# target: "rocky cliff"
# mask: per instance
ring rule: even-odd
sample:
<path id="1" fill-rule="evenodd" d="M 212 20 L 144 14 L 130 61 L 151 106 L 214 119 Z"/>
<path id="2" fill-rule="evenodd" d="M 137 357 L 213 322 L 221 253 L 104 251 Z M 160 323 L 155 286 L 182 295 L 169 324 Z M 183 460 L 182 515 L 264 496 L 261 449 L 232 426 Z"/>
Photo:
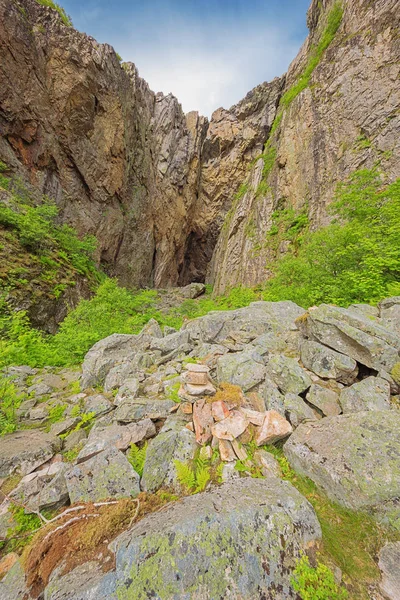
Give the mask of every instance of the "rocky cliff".
<path id="1" fill-rule="evenodd" d="M 31 0 L 0 0 L 0 159 L 9 166 L 11 172 L 57 202 L 61 221 L 71 224 L 81 233 L 94 234 L 98 240 L 97 259 L 105 270 L 127 286 L 171 286 L 207 280 L 220 292 L 235 283 L 256 284 L 268 277 L 265 265 L 270 252 L 266 238 L 275 209 L 288 205 L 306 212 L 313 226 L 322 224 L 336 183 L 358 167 L 379 164 L 390 179 L 400 175 L 399 117 L 400 91 L 398 59 L 400 55 L 399 14 L 396 0 L 344 0 L 342 18 L 331 45 L 325 48 L 300 94 L 287 101 L 323 38 L 334 1 L 312 2 L 308 14 L 309 36 L 285 76 L 257 87 L 231 110 L 217 109 L 210 122 L 196 113 L 184 114 L 176 98 L 153 93 L 132 63 L 120 63 L 113 49 L 65 25 L 56 12 Z M 260 157 L 266 143 L 273 149 L 272 162 Z"/>

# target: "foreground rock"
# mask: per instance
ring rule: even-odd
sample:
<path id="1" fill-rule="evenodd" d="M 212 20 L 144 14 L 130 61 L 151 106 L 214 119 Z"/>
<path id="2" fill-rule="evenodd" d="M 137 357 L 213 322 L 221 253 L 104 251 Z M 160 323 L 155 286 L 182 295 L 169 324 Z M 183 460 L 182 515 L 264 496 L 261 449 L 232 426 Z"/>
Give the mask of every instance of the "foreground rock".
<path id="1" fill-rule="evenodd" d="M 257 598 L 297 598 L 290 584 L 291 572 L 300 553 L 313 542 L 321 537 L 320 526 L 311 505 L 287 482 L 272 478 L 267 481 L 248 479 L 237 480 L 212 491 L 185 498 L 160 512 L 146 517 L 130 530 L 118 538 L 114 544 L 116 551 L 116 586 L 118 598 L 186 600 L 197 598 L 204 600 L 222 600 L 229 597 L 250 600 Z"/>
<path id="2" fill-rule="evenodd" d="M 6 435 L 1 439 L 0 448 L 0 477 L 6 477 L 13 472 L 17 471 L 23 475 L 27 475 L 52 458 L 55 453 L 61 448 L 61 443 L 59 439 L 50 434 L 37 430 L 26 430 Z"/>
<path id="3" fill-rule="evenodd" d="M 400 506 L 398 502 L 400 495 L 400 411 L 370 411 L 327 418 L 314 422 L 309 422 L 299 426 L 285 444 L 284 451 L 292 467 L 301 474 L 310 477 L 319 487 L 323 489 L 331 500 L 351 509 L 368 509 L 376 513 L 380 519 L 400 529 Z"/>

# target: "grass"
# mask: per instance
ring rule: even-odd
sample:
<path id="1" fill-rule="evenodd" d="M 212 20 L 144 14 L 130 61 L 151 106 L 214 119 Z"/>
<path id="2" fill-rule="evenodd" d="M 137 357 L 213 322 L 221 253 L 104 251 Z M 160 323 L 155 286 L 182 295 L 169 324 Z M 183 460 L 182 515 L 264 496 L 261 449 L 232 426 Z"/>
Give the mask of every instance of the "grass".
<path id="1" fill-rule="evenodd" d="M 316 486 L 310 479 L 300 476 L 293 471 L 284 455 L 281 447 L 271 446 L 263 447 L 273 454 L 280 464 L 283 479 L 289 481 L 301 494 L 307 498 L 314 508 L 321 526 L 323 537 L 323 546 L 321 552 L 321 560 L 329 566 L 332 562 L 342 569 L 343 578 L 352 600 L 369 600 L 368 586 L 380 580 L 380 573 L 376 560 L 377 554 L 387 540 L 400 539 L 400 535 L 379 525 L 369 513 L 349 510 L 330 501 Z"/>
<path id="2" fill-rule="evenodd" d="M 42 5 L 43 6 L 48 7 L 56 11 L 59 15 L 61 19 L 65 26 L 72 27 L 72 23 L 71 19 L 67 14 L 64 8 L 63 8 L 58 4 L 54 2 L 51 0 L 36 0 L 38 4 Z"/>

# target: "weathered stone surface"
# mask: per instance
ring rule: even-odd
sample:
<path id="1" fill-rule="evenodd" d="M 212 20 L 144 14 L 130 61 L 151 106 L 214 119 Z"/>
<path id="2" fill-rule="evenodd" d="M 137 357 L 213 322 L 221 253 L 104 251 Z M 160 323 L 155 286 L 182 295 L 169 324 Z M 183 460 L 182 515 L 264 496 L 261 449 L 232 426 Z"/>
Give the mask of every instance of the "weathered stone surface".
<path id="1" fill-rule="evenodd" d="M 219 439 L 218 447 L 219 449 L 220 456 L 222 461 L 226 462 L 230 462 L 238 460 L 237 459 L 236 455 L 233 449 L 232 445 L 229 440 L 221 439 Z"/>
<path id="2" fill-rule="evenodd" d="M 307 321 L 306 328 L 310 335 L 314 336 L 317 340 L 341 353 L 345 354 L 364 365 L 377 370 L 384 369 L 390 371 L 399 358 L 400 344 L 400 336 L 358 312 L 334 306 L 324 304 L 310 311 Z"/>
<path id="3" fill-rule="evenodd" d="M 230 353 L 220 357 L 217 362 L 217 378 L 219 383 L 227 382 L 241 387 L 246 392 L 262 382 L 265 376 L 266 370 L 263 358 L 254 350 L 234 353 Z"/>
<path id="4" fill-rule="evenodd" d="M 284 395 L 279 391 L 278 387 L 271 378 L 267 375 L 262 385 L 261 391 L 263 396 L 266 410 L 274 410 L 284 416 L 285 412 L 284 401 Z"/>
<path id="5" fill-rule="evenodd" d="M 144 440 L 156 436 L 156 428 L 153 422 L 149 419 L 143 419 L 143 420 L 123 426 L 115 423 L 105 427 L 95 426 L 91 431 L 88 438 L 88 443 L 95 443 L 104 441 L 108 444 L 115 446 L 119 450 L 123 451 L 128 449 L 132 443 L 136 444 Z"/>
<path id="6" fill-rule="evenodd" d="M 340 396 L 340 403 L 344 413 L 360 412 L 367 410 L 388 410 L 391 408 L 390 401 L 390 384 L 383 379 L 371 376 L 342 390 Z"/>
<path id="7" fill-rule="evenodd" d="M 334 416 L 338 415 L 343 411 L 339 401 L 339 395 L 335 391 L 317 384 L 312 384 L 307 394 L 306 398 L 309 403 L 316 407 L 326 416 Z"/>
<path id="8" fill-rule="evenodd" d="M 400 423 L 400 411 L 370 411 L 367 412 L 329 417 L 316 422 L 310 422 L 299 426 L 285 444 L 284 451 L 292 467 L 298 472 L 309 477 L 326 492 L 330 499 L 352 509 L 371 509 L 381 518 L 400 529 L 400 508 L 397 503 L 400 492 L 400 442 L 398 434 Z"/>
<path id="9" fill-rule="evenodd" d="M 114 403 L 117 405 L 123 401 L 128 398 L 134 398 L 138 397 L 140 384 L 138 378 L 133 376 L 126 378 L 122 386 L 119 387 L 117 395 L 115 397 Z"/>
<path id="10" fill-rule="evenodd" d="M 54 570 L 44 593 L 44 600 L 117 600 L 115 585 L 115 575 L 113 572 L 105 573 L 98 562 L 92 561 L 83 564 L 64 574 L 64 564 Z"/>
<path id="11" fill-rule="evenodd" d="M 382 300 L 379 304 L 379 309 L 381 320 L 384 326 L 389 330 L 394 329 L 400 336 L 400 296 L 396 296 Z"/>
<path id="12" fill-rule="evenodd" d="M 204 284 L 200 283 L 191 283 L 183 288 L 180 293 L 185 297 L 187 298 L 194 299 L 198 297 L 204 293 L 206 288 Z"/>
<path id="13" fill-rule="evenodd" d="M 267 372 L 269 376 L 283 393 L 289 393 L 298 394 L 308 389 L 311 385 L 312 381 L 308 375 L 295 359 L 287 357 L 283 355 L 274 355 L 269 358 L 267 368 Z"/>
<path id="14" fill-rule="evenodd" d="M 185 427 L 185 422 L 175 417 L 170 417 L 166 422 L 158 435 L 149 444 L 147 451 L 141 483 L 142 489 L 150 492 L 154 492 L 161 487 L 172 487 L 179 491 L 180 487 L 177 479 L 175 466 L 173 460 L 179 460 L 185 462 L 193 458 L 197 447 L 195 435 Z"/>
<path id="15" fill-rule="evenodd" d="M 379 556 L 379 565 L 382 575 L 382 580 L 380 584 L 380 587 L 385 596 L 389 600 L 400 600 L 400 572 L 399 568 L 400 562 L 400 542 L 388 542 L 381 550 Z"/>
<path id="16" fill-rule="evenodd" d="M 61 448 L 61 444 L 60 439 L 50 434 L 37 430 L 26 430 L 5 435 L 0 438 L 0 477 L 6 477 L 14 471 L 18 471 L 23 475 L 27 475 L 46 462 Z"/>
<path id="17" fill-rule="evenodd" d="M 208 443 L 212 437 L 211 429 L 214 422 L 212 414 L 212 409 L 211 404 L 204 399 L 196 401 L 193 405 L 193 420 L 196 438 L 197 443 L 201 445 Z"/>
<path id="18" fill-rule="evenodd" d="M 17 561 L 14 565 L 0 582 L 0 600 L 19 600 L 25 597 L 28 591 L 25 582 L 25 573 L 20 561 Z"/>
<path id="19" fill-rule="evenodd" d="M 76 431 L 74 431 L 69 434 L 65 439 L 64 441 L 63 448 L 64 451 L 68 451 L 74 448 L 80 444 L 82 444 L 87 437 L 87 433 L 82 429 Z"/>
<path id="20" fill-rule="evenodd" d="M 221 439 L 232 441 L 238 437 L 243 433 L 249 424 L 249 420 L 240 412 L 236 410 L 231 410 L 229 416 L 212 426 L 212 433 L 216 438 Z"/>
<path id="21" fill-rule="evenodd" d="M 151 342 L 150 348 L 153 350 L 160 350 L 163 354 L 167 354 L 175 350 L 178 350 L 182 347 L 190 342 L 190 337 L 189 332 L 185 331 L 179 331 L 175 333 L 162 338 L 154 338 Z"/>
<path id="22" fill-rule="evenodd" d="M 211 405 L 212 409 L 212 415 L 215 421 L 221 421 L 227 417 L 229 416 L 229 409 L 226 403 L 225 402 L 220 400 L 220 401 L 213 402 Z"/>
<path id="23" fill-rule="evenodd" d="M 262 449 L 258 449 L 254 454 L 254 459 L 256 463 L 260 466 L 262 473 L 264 477 L 281 477 L 281 470 L 278 462 L 271 453 L 267 451 Z"/>
<path id="24" fill-rule="evenodd" d="M 289 422 L 281 415 L 273 410 L 271 410 L 266 412 L 265 418 L 262 426 L 256 430 L 255 440 L 258 446 L 266 444 L 272 444 L 281 439 L 283 439 L 292 433 L 292 428 Z"/>
<path id="25" fill-rule="evenodd" d="M 94 413 L 94 416 L 97 417 L 108 413 L 114 408 L 112 403 L 104 396 L 100 394 L 96 394 L 98 395 L 89 396 L 85 399 L 84 404 L 84 413 Z"/>
<path id="26" fill-rule="evenodd" d="M 317 414 L 299 395 L 289 393 L 285 395 L 284 405 L 285 407 L 285 413 L 291 424 L 295 428 L 305 421 L 313 421 L 317 420 Z"/>
<path id="27" fill-rule="evenodd" d="M 317 375 L 322 378 L 335 379 L 344 383 L 352 383 L 357 376 L 358 370 L 356 361 L 351 358 L 317 342 L 309 340 L 304 340 L 301 346 L 301 361 L 305 367 Z"/>
<path id="28" fill-rule="evenodd" d="M 57 509 L 65 505 L 69 502 L 69 494 L 65 477 L 65 473 L 69 467 L 63 463 L 62 466 L 50 482 L 46 484 L 40 492 L 37 499 L 37 505 L 39 510 L 49 509 L 52 510 Z"/>
<path id="29" fill-rule="evenodd" d="M 137 399 L 123 401 L 117 408 L 114 414 L 114 420 L 121 423 L 128 423 L 141 420 L 142 419 L 149 418 L 153 420 L 157 420 L 161 418 L 166 418 L 169 414 L 170 409 L 176 404 L 171 400 L 155 400 L 144 398 L 135 398 Z"/>
<path id="30" fill-rule="evenodd" d="M 72 504 L 80 501 L 87 502 L 94 502 L 109 498 L 119 498 L 135 496 L 139 493 L 139 476 L 122 453 L 112 446 L 107 446 L 104 450 L 99 452 L 90 458 L 72 467 L 66 471 L 65 475 L 69 496 Z"/>
<path id="31" fill-rule="evenodd" d="M 50 434 L 56 436 L 67 433 L 75 427 L 80 421 L 79 417 L 71 417 L 62 421 L 54 423 L 50 428 Z"/>
<path id="32" fill-rule="evenodd" d="M 230 596 L 248 600 L 272 594 L 279 588 L 280 597 L 294 598 L 295 594 L 290 584 L 290 573 L 298 557 L 307 545 L 321 537 L 320 527 L 311 505 L 288 483 L 275 478 L 263 481 L 246 478 L 227 483 L 212 491 L 185 498 L 160 512 L 145 518 L 115 541 L 116 561 L 117 593 L 123 598 L 134 594 L 137 600 L 145 600 L 150 594 L 156 598 L 166 597 L 177 600 L 188 600 L 194 597 L 217 600 Z"/>

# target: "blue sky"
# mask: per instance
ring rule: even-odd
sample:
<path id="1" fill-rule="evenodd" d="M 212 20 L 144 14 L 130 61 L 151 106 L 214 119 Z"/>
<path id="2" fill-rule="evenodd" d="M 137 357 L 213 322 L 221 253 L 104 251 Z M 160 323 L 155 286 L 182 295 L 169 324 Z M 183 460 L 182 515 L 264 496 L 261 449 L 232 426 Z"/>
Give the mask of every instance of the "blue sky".
<path id="1" fill-rule="evenodd" d="M 310 0 L 156 0 L 150 2 L 133 0 L 120 0 L 116 2 L 104 0 L 63 0 L 62 4 L 71 17 L 75 27 L 93 36 L 99 41 L 111 44 L 124 60 L 135 62 L 141 76 L 146 79 L 154 91 L 171 92 L 179 99 L 185 111 L 196 110 L 209 117 L 213 110 L 221 106 L 228 108 L 245 96 L 248 91 L 260 83 L 282 74 L 296 54 L 307 34 L 306 13 Z"/>

